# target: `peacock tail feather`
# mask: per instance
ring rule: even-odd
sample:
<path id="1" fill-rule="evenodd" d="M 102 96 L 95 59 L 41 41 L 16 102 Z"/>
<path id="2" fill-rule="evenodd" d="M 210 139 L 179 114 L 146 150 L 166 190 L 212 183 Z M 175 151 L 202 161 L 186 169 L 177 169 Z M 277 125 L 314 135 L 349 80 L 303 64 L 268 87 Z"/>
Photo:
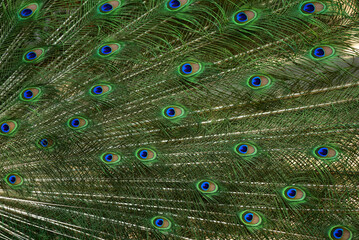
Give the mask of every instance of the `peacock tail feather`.
<path id="1" fill-rule="evenodd" d="M 282 239 L 309 239 L 352 240 L 359 239 L 359 160 L 358 154 L 359 128 L 359 2 L 354 0 L 106 0 L 0 0 L 0 217 L 0 239 Z"/>

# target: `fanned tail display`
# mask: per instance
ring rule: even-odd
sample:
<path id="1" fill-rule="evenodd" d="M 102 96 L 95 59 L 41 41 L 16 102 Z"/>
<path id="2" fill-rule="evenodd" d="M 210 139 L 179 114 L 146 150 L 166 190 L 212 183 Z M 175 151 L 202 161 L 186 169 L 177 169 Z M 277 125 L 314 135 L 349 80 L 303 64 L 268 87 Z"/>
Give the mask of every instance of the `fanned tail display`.
<path id="1" fill-rule="evenodd" d="M 359 2 L 355 0 L 108 0 L 0 0 L 0 233 L 0 239 L 288 239 L 359 240 L 359 113 Z"/>

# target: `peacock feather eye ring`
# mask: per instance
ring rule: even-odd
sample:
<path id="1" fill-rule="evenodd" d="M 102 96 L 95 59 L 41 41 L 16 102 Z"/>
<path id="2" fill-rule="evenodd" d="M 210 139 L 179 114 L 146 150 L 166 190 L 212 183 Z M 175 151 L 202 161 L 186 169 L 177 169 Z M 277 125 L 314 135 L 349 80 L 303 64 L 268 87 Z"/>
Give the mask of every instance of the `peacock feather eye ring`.
<path id="1" fill-rule="evenodd" d="M 23 90 L 20 94 L 20 98 L 21 100 L 26 102 L 30 102 L 34 100 L 39 97 L 41 93 L 41 89 L 36 87 L 30 87 L 32 88 L 27 88 Z"/>
<path id="2" fill-rule="evenodd" d="M 22 177 L 17 173 L 9 173 L 5 178 L 5 182 L 11 187 L 15 189 L 20 187 L 23 183 L 24 181 Z"/>
<path id="3" fill-rule="evenodd" d="M 323 146 L 318 146 L 314 148 L 313 153 L 314 157 L 318 158 L 316 159 L 327 160 L 335 160 L 338 158 L 339 152 L 334 147 L 326 145 L 321 145 Z"/>
<path id="4" fill-rule="evenodd" d="M 202 64 L 198 62 L 192 61 L 186 61 L 188 62 L 184 62 L 178 67 L 178 71 L 182 76 L 187 78 L 188 77 L 194 76 L 201 73 L 203 70 Z"/>
<path id="5" fill-rule="evenodd" d="M 36 145 L 37 147 L 41 149 L 46 150 L 50 149 L 54 147 L 55 142 L 52 137 L 46 136 L 44 137 L 43 137 L 37 140 Z"/>
<path id="6" fill-rule="evenodd" d="M 240 156 L 246 157 L 255 156 L 257 153 L 257 148 L 254 144 L 245 142 L 237 144 L 234 148 L 235 153 L 239 155 Z"/>
<path id="7" fill-rule="evenodd" d="M 41 48 L 37 48 L 39 49 L 33 49 L 26 52 L 23 56 L 23 61 L 26 63 L 34 63 L 41 59 L 43 57 L 45 50 Z"/>
<path id="8" fill-rule="evenodd" d="M 121 3 L 119 0 L 111 0 L 113 1 L 108 1 L 104 2 L 98 6 L 98 12 L 101 14 L 108 14 L 112 13 L 117 9 L 120 7 Z"/>
<path id="9" fill-rule="evenodd" d="M 185 115 L 185 111 L 182 107 L 174 105 L 171 105 L 166 107 L 162 110 L 162 114 L 166 119 L 170 119 L 170 120 L 179 118 Z"/>
<path id="10" fill-rule="evenodd" d="M 351 240 L 353 235 L 351 231 L 346 227 L 344 226 L 338 225 L 331 228 L 328 233 L 330 239 L 333 240 Z"/>
<path id="11" fill-rule="evenodd" d="M 326 9 L 326 5 L 319 1 L 307 1 L 303 3 L 302 3 L 300 7 L 300 10 L 302 14 L 307 15 L 318 14 L 323 13 Z"/>
<path id="12" fill-rule="evenodd" d="M 202 181 L 197 182 L 196 187 L 198 191 L 204 194 L 212 194 L 217 192 L 219 188 L 218 186 L 214 181 L 210 180 L 200 180 Z"/>
<path id="13" fill-rule="evenodd" d="M 102 154 L 100 158 L 104 163 L 112 165 L 112 164 L 116 164 L 120 162 L 121 158 L 119 154 L 112 152 L 106 152 Z"/>
<path id="14" fill-rule="evenodd" d="M 167 0 L 166 6 L 167 10 L 172 11 L 176 11 L 181 9 L 189 3 L 189 0 Z"/>
<path id="15" fill-rule="evenodd" d="M 239 217 L 242 223 L 247 226 L 252 227 L 260 225 L 262 222 L 262 218 L 259 214 L 255 212 L 250 210 L 246 210 L 239 213 Z"/>
<path id="16" fill-rule="evenodd" d="M 310 53 L 312 58 L 315 60 L 320 60 L 328 58 L 334 56 L 335 52 L 335 49 L 332 47 L 328 45 L 319 45 L 321 46 L 317 46 L 313 48 L 312 48 Z"/>
<path id="17" fill-rule="evenodd" d="M 295 186 L 288 186 L 282 190 L 282 195 L 284 198 L 285 199 L 290 202 L 298 202 L 303 201 L 306 197 L 306 192 L 300 188 Z"/>
<path id="18" fill-rule="evenodd" d="M 271 78 L 267 76 L 263 75 L 259 74 L 261 75 L 255 75 L 251 76 L 248 80 L 248 81 L 247 85 L 253 89 L 259 89 L 267 87 L 271 84 Z"/>
<path id="19" fill-rule="evenodd" d="M 172 223 L 171 222 L 168 218 L 161 216 L 157 216 L 153 218 L 152 217 L 151 222 L 152 226 L 157 229 L 162 231 L 166 231 L 170 229 L 172 227 Z"/>
<path id="20" fill-rule="evenodd" d="M 234 21 L 237 25 L 245 25 L 251 22 L 257 18 L 257 12 L 253 10 L 245 9 L 247 10 L 242 10 L 235 13 L 233 17 Z"/>
<path id="21" fill-rule="evenodd" d="M 12 120 L 8 120 L 0 123 L 0 135 L 8 136 L 12 136 L 15 132 L 17 130 L 18 126 L 17 122 Z"/>
<path id="22" fill-rule="evenodd" d="M 108 43 L 110 44 L 105 44 L 99 47 L 97 53 L 99 56 L 104 57 L 106 58 L 115 54 L 119 52 L 120 50 L 120 44 L 116 43 Z"/>
<path id="23" fill-rule="evenodd" d="M 112 90 L 112 86 L 108 84 L 97 84 L 99 85 L 95 85 L 90 88 L 90 92 L 91 96 L 96 97 L 100 97 L 105 95 L 111 92 Z"/>
<path id="24" fill-rule="evenodd" d="M 21 20 L 25 20 L 31 18 L 37 11 L 39 7 L 40 6 L 36 3 L 32 3 L 22 8 L 18 13 L 18 15 Z"/>
<path id="25" fill-rule="evenodd" d="M 157 154 L 153 149 L 149 148 L 139 148 L 141 149 L 137 149 L 135 155 L 137 158 L 143 162 L 149 162 L 155 160 L 157 156 Z"/>
<path id="26" fill-rule="evenodd" d="M 80 116 L 76 116 L 71 118 L 67 121 L 67 123 L 68 127 L 74 130 L 79 130 L 84 128 L 88 126 L 89 123 L 87 119 Z"/>

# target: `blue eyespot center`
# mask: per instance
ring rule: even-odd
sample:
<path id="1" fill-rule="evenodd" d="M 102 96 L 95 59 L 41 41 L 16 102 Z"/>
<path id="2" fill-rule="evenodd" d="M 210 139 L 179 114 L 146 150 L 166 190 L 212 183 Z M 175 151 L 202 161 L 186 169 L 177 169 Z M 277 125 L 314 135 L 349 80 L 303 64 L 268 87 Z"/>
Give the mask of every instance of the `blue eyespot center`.
<path id="1" fill-rule="evenodd" d="M 316 48 L 314 51 L 314 55 L 317 57 L 324 57 L 325 56 L 325 52 L 323 48 L 319 47 L 320 48 Z"/>
<path id="2" fill-rule="evenodd" d="M 248 20 L 248 16 L 243 12 L 241 12 L 236 15 L 238 16 L 236 16 L 238 21 L 241 22 L 246 22 Z"/>
<path id="3" fill-rule="evenodd" d="M 29 60 L 35 60 L 33 59 L 37 58 L 37 54 L 34 52 L 32 51 L 26 54 L 26 58 Z"/>
<path id="4" fill-rule="evenodd" d="M 261 85 L 261 78 L 259 77 L 254 77 L 252 80 L 252 84 L 253 86 L 257 86 L 257 87 Z"/>
<path id="5" fill-rule="evenodd" d="M 25 95 L 23 96 L 27 99 L 31 99 L 33 96 L 33 92 L 30 90 L 26 90 L 23 95 Z"/>
<path id="6" fill-rule="evenodd" d="M 175 110 L 172 106 L 171 108 L 168 108 L 166 112 L 166 114 L 170 117 L 174 117 L 175 115 Z"/>
<path id="7" fill-rule="evenodd" d="M 157 219 L 155 222 L 156 226 L 161 227 L 163 225 L 164 221 L 163 219 Z"/>
<path id="8" fill-rule="evenodd" d="M 33 12 L 31 9 L 27 8 L 23 9 L 21 12 L 21 16 L 26 17 L 30 16 Z"/>
<path id="9" fill-rule="evenodd" d="M 16 176 L 14 175 L 12 175 L 8 178 L 10 183 L 13 184 L 16 182 Z"/>
<path id="10" fill-rule="evenodd" d="M 293 188 L 291 189 L 289 189 L 287 193 L 287 196 L 290 198 L 294 198 L 296 196 L 297 192 L 297 190 Z"/>
<path id="11" fill-rule="evenodd" d="M 207 191 L 208 190 L 210 186 L 209 182 L 203 182 L 201 185 L 201 189 L 205 191 Z"/>
<path id="12" fill-rule="evenodd" d="M 105 159 L 106 161 L 111 162 L 113 158 L 113 154 L 107 154 L 105 157 Z"/>
<path id="13" fill-rule="evenodd" d="M 238 147 L 238 151 L 243 154 L 246 154 L 248 150 L 248 146 L 246 145 L 241 145 Z"/>
<path id="14" fill-rule="evenodd" d="M 339 229 L 335 229 L 334 233 L 333 231 L 333 235 L 336 239 L 340 239 L 343 235 L 344 230 L 341 228 L 337 228 Z"/>
<path id="15" fill-rule="evenodd" d="M 7 133 L 10 131 L 10 127 L 7 123 L 3 123 L 1 126 L 1 128 L 2 132 Z"/>
<path id="16" fill-rule="evenodd" d="M 322 149 L 321 147 L 318 151 L 318 154 L 322 157 L 326 157 L 327 156 L 329 151 L 328 148 L 324 147 Z"/>
<path id="17" fill-rule="evenodd" d="M 176 8 L 180 7 L 181 6 L 181 2 L 178 0 L 171 0 L 169 3 L 169 5 L 170 7 L 175 9 Z"/>
<path id="18" fill-rule="evenodd" d="M 109 11 L 113 10 L 113 6 L 111 4 L 107 3 L 103 4 L 101 7 L 101 11 L 105 12 L 109 12 Z"/>
<path id="19" fill-rule="evenodd" d="M 96 86 L 93 91 L 94 93 L 99 95 L 99 94 L 103 93 L 103 88 L 100 86 Z"/>
<path id="20" fill-rule="evenodd" d="M 112 52 L 112 48 L 109 46 L 107 45 L 101 48 L 101 53 L 106 55 L 111 53 Z"/>
<path id="21" fill-rule="evenodd" d="M 139 154 L 142 159 L 146 159 L 148 155 L 148 151 L 147 150 L 143 150 L 139 153 L 141 154 Z"/>
<path id="22" fill-rule="evenodd" d="M 244 217 L 245 221 L 247 222 L 251 222 L 253 219 L 253 214 L 251 213 L 247 213 Z"/>
<path id="23" fill-rule="evenodd" d="M 308 3 L 303 6 L 303 11 L 307 12 L 308 13 L 313 13 L 315 11 L 315 7 L 312 3 Z"/>
<path id="24" fill-rule="evenodd" d="M 43 147 L 47 147 L 48 145 L 48 140 L 46 139 L 42 139 L 40 142 L 40 143 Z"/>
<path id="25" fill-rule="evenodd" d="M 192 72 L 192 66 L 189 64 L 187 63 L 183 65 L 182 68 L 182 72 L 186 74 L 191 74 Z"/>
<path id="26" fill-rule="evenodd" d="M 79 127 L 80 123 L 80 120 L 76 118 L 77 119 L 73 119 L 71 122 L 71 125 L 76 128 Z"/>

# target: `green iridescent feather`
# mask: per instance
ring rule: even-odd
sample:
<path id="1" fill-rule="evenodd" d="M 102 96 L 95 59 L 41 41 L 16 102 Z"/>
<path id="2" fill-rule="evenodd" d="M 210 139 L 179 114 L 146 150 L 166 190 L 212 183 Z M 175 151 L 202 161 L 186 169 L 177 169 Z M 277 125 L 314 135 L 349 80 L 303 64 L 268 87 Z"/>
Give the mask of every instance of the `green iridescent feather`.
<path id="1" fill-rule="evenodd" d="M 331 0 L 313 1 L 291 0 L 80 0 L 0 0 L 0 201 L 0 239 L 330 239 L 353 240 L 359 237 L 358 117 L 359 97 L 359 16 L 359 3 L 355 0 Z"/>

